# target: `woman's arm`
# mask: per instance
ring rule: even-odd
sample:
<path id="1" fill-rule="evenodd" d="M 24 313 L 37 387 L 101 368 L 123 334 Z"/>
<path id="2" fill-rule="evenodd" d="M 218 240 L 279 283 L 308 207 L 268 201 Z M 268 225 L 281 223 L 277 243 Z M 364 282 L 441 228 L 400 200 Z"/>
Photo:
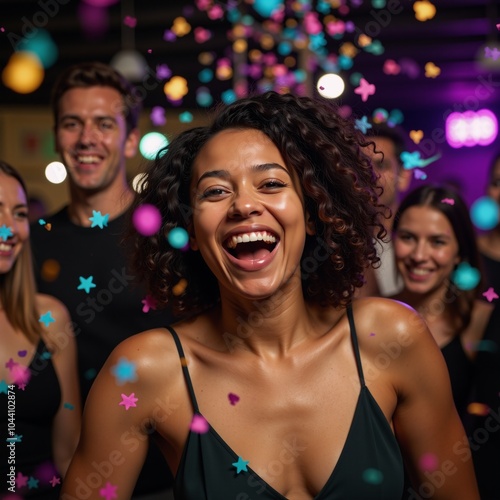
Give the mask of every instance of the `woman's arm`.
<path id="1" fill-rule="evenodd" d="M 93 384 L 85 405 L 82 430 L 80 441 L 63 483 L 62 499 L 81 498 L 102 500 L 101 490 L 114 491 L 118 500 L 130 498 L 147 452 L 149 435 L 153 426 L 154 386 L 150 382 L 155 380 L 154 366 L 141 341 L 143 335 L 139 334 L 126 340 L 117 346 L 104 365 Z"/>
<path id="2" fill-rule="evenodd" d="M 59 382 L 61 393 L 61 402 L 52 424 L 52 443 L 55 465 L 63 478 L 78 443 L 81 423 L 81 404 L 77 366 L 77 355 L 76 344 L 69 315 L 64 305 L 55 298 L 44 295 L 38 295 L 38 301 L 39 309 L 51 312 L 54 322 L 48 325 L 43 333 L 44 340 L 52 355 L 51 359 Z"/>
<path id="3" fill-rule="evenodd" d="M 400 443 L 416 495 L 426 498 L 462 500 L 479 500 L 479 496 L 468 441 L 453 402 L 448 372 L 444 359 L 437 345 L 422 319 L 408 307 L 407 312 L 393 317 L 397 329 L 410 335 L 412 340 L 395 364 L 396 386 L 398 397 L 398 405 L 393 419 L 396 435 Z"/>

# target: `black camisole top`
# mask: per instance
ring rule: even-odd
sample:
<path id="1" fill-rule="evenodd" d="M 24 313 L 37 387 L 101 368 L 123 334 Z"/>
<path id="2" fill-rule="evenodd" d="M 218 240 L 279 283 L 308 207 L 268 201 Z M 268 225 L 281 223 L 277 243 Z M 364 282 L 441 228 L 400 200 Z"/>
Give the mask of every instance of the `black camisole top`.
<path id="1" fill-rule="evenodd" d="M 351 308 L 348 308 L 351 336 L 361 387 L 351 426 L 339 460 L 323 488 L 312 498 L 315 500 L 400 500 L 403 492 L 403 462 L 399 447 L 388 421 L 365 383 Z M 176 500 L 287 500 L 284 496 L 269 485 L 247 465 L 247 471 L 238 471 L 234 464 L 240 460 L 238 454 L 229 447 L 221 436 L 210 425 L 207 433 L 189 432 L 175 479 L 174 496 Z M 181 363 L 183 372 L 195 415 L 201 415 L 196 399 L 188 368 L 185 363 Z M 172 327 L 168 327 L 175 341 L 180 358 L 184 359 L 183 349 L 177 334 Z"/>

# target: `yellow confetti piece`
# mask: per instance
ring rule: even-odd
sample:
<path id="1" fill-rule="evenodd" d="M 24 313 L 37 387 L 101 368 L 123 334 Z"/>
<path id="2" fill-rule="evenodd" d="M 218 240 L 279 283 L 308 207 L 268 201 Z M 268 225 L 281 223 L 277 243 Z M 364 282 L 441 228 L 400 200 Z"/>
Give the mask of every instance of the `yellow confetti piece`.
<path id="1" fill-rule="evenodd" d="M 411 130 L 409 134 L 410 139 L 416 144 L 419 144 L 423 138 L 424 134 L 422 130 Z"/>
<path id="2" fill-rule="evenodd" d="M 421 0 L 414 3 L 413 7 L 415 14 L 415 18 L 419 21 L 424 22 L 431 19 L 435 16 L 436 12 L 436 8 L 430 1 L 426 0 Z"/>
<path id="3" fill-rule="evenodd" d="M 489 407 L 486 405 L 481 403 L 473 402 L 468 405 L 467 410 L 469 414 L 481 416 L 485 416 L 489 414 Z"/>
<path id="4" fill-rule="evenodd" d="M 432 62 L 428 62 L 425 66 L 425 76 L 428 78 L 435 78 L 440 75 L 441 71 L 441 69 Z"/>

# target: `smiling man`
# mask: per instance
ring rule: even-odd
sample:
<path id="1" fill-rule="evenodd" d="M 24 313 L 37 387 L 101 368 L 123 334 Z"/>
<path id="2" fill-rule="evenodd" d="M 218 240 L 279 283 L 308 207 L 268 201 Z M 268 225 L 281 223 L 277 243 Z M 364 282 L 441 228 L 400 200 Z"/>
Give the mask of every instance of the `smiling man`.
<path id="1" fill-rule="evenodd" d="M 126 161 L 136 154 L 140 135 L 137 126 L 142 104 L 135 96 L 134 87 L 111 67 L 105 64 L 88 62 L 68 68 L 59 78 L 53 90 L 52 102 L 54 121 L 55 146 L 68 172 L 69 204 L 54 214 L 43 218 L 46 224 L 35 222 L 31 228 L 38 286 L 41 292 L 52 294 L 64 302 L 71 314 L 78 347 L 79 376 L 82 396 L 85 400 L 94 379 L 114 347 L 124 339 L 140 331 L 166 324 L 170 321 L 169 313 L 142 312 L 146 291 L 134 283 L 135 279 L 128 270 L 126 251 L 121 242 L 126 217 L 125 213 L 135 196 L 126 179 Z M 170 487 L 171 478 L 165 475 L 164 460 L 153 445 L 149 453 L 149 458 L 135 492 L 136 496 L 169 498 L 165 491 Z M 100 474 L 104 485 L 106 472 L 102 470 Z"/>

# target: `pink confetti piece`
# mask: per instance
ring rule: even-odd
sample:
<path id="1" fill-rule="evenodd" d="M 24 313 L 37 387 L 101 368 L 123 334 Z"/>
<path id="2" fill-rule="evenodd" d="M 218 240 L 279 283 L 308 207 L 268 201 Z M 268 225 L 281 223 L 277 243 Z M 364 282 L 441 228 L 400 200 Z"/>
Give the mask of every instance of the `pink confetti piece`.
<path id="1" fill-rule="evenodd" d="M 191 422 L 190 427 L 191 430 L 196 433 L 201 434 L 208 432 L 209 428 L 209 424 L 203 416 L 196 414 L 195 414 Z"/>
<path id="2" fill-rule="evenodd" d="M 136 404 L 137 400 L 139 399 L 135 397 L 135 393 L 132 393 L 128 396 L 124 394 L 121 394 L 122 400 L 119 404 L 125 407 L 125 410 L 129 410 L 129 408 L 138 406 Z"/>
<path id="3" fill-rule="evenodd" d="M 489 287 L 487 291 L 482 294 L 488 301 L 488 302 L 492 302 L 495 299 L 499 298 L 498 294 L 495 291 L 492 287 Z"/>
<path id="4" fill-rule="evenodd" d="M 123 21 L 125 25 L 131 28 L 135 28 L 137 24 L 137 19 L 133 17 L 129 16 L 125 16 L 124 21 Z"/>
<path id="5" fill-rule="evenodd" d="M 355 87 L 354 93 L 360 95 L 363 102 L 366 102 L 369 96 L 375 94 L 376 88 L 374 84 L 370 84 L 366 79 L 362 78 L 360 80 L 360 84 L 356 89 Z"/>
<path id="6" fill-rule="evenodd" d="M 240 399 L 241 398 L 237 395 L 233 393 L 229 393 L 228 396 L 229 401 L 231 405 L 235 405 Z"/>
<path id="7" fill-rule="evenodd" d="M 445 198 L 441 200 L 441 204 L 442 203 L 446 204 L 454 206 L 453 205 L 455 204 L 455 200 L 450 198 Z"/>
<path id="8" fill-rule="evenodd" d="M 437 469 L 439 464 L 439 463 L 438 459 L 436 455 L 431 453 L 426 453 L 421 456 L 419 461 L 419 465 L 422 471 L 427 472 L 431 472 Z"/>

